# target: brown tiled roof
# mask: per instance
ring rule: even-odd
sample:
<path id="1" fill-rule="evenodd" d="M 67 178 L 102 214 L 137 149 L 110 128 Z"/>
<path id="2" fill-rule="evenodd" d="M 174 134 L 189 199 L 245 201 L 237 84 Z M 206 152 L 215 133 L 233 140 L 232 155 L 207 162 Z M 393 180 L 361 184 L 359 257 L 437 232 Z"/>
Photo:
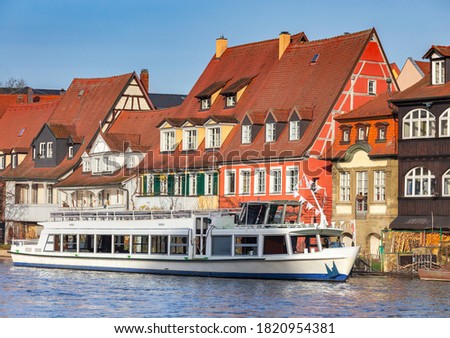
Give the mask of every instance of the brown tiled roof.
<path id="1" fill-rule="evenodd" d="M 128 147 L 134 148 L 140 145 L 140 135 L 136 134 L 122 134 L 109 132 L 107 133 L 102 133 L 101 135 L 111 150 L 112 151 L 125 152 Z"/>
<path id="2" fill-rule="evenodd" d="M 86 188 L 112 185 L 115 186 L 119 185 L 123 182 L 133 177 L 136 171 L 124 168 L 117 171 L 110 175 L 93 175 L 89 172 L 83 172 L 80 165 L 69 177 L 54 186 L 62 188 L 67 187 L 81 187 Z"/>
<path id="3" fill-rule="evenodd" d="M 333 117 L 339 122 L 344 123 L 347 121 L 352 121 L 370 119 L 384 117 L 392 117 L 394 107 L 389 104 L 388 100 L 394 97 L 398 93 L 392 93 L 386 92 L 380 94 L 375 98 L 356 109 L 347 113 Z"/>
<path id="4" fill-rule="evenodd" d="M 430 63 L 427 61 L 415 61 L 415 62 L 420 69 L 423 73 L 424 75 L 429 73 L 430 71 Z"/>
<path id="5" fill-rule="evenodd" d="M 228 95 L 235 94 L 240 90 L 246 86 L 252 81 L 253 77 L 245 77 L 247 78 L 242 78 L 230 84 L 221 91 L 221 94 L 224 95 Z"/>
<path id="6" fill-rule="evenodd" d="M 450 46 L 432 45 L 432 46 L 427 52 L 424 56 L 423 58 L 427 58 L 433 51 L 439 52 L 438 53 L 445 57 L 450 57 Z"/>
<path id="7" fill-rule="evenodd" d="M 194 97 L 198 98 L 205 98 L 209 97 L 213 94 L 219 90 L 225 85 L 227 81 L 221 81 L 213 83 L 199 93 Z"/>
<path id="8" fill-rule="evenodd" d="M 395 104 L 396 101 L 408 100 L 423 99 L 435 98 L 440 97 L 446 98 L 450 97 L 450 82 L 440 85 L 431 85 L 431 76 L 429 72 L 425 77 L 418 82 L 412 86 L 403 91 L 398 93 L 391 101 Z"/>

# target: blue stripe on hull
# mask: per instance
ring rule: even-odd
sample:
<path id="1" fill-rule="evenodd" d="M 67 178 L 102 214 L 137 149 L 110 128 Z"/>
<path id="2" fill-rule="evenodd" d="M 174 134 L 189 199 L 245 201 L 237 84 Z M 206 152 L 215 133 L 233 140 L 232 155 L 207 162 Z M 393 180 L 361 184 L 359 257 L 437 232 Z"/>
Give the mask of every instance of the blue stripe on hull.
<path id="1" fill-rule="evenodd" d="M 23 263 L 15 262 L 15 266 L 44 268 L 67 269 L 82 270 L 119 272 L 134 273 L 141 273 L 167 275 L 197 276 L 204 277 L 238 278 L 269 279 L 296 280 L 319 281 L 332 281 L 343 282 L 349 277 L 344 274 L 339 274 L 336 276 L 331 276 L 328 274 L 291 274 L 269 273 L 246 273 L 224 272 L 211 272 L 193 271 L 171 270 L 142 269 L 132 268 L 96 267 L 98 266 L 82 266 L 74 265 L 70 266 L 64 265 L 39 264 L 29 263 Z"/>

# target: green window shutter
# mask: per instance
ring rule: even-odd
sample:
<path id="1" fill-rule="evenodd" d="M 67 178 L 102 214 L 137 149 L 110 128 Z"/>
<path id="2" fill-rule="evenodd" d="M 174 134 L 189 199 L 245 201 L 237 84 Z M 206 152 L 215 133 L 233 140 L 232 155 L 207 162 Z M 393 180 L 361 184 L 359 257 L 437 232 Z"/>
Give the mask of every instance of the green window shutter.
<path id="1" fill-rule="evenodd" d="M 183 196 L 187 196 L 188 194 L 188 181 L 189 183 L 188 175 L 187 175 L 183 173 L 182 176 L 182 194 Z"/>
<path id="2" fill-rule="evenodd" d="M 158 175 L 154 175 L 154 194 L 155 196 L 159 196 L 160 194 L 160 176 Z"/>
<path id="3" fill-rule="evenodd" d="M 147 175 L 143 175 L 142 178 L 142 188 L 141 190 L 143 195 L 147 195 L 148 191 L 147 193 L 147 179 L 148 179 Z"/>
<path id="4" fill-rule="evenodd" d="M 213 174 L 213 195 L 217 196 L 218 194 L 218 184 L 219 186 L 218 178 L 218 174 L 219 173 L 215 172 Z"/>
<path id="5" fill-rule="evenodd" d="M 173 196 L 174 194 L 174 176 L 173 174 L 169 174 L 168 177 L 168 194 L 169 196 Z"/>
<path id="6" fill-rule="evenodd" d="M 197 195 L 199 196 L 203 196 L 205 192 L 205 174 L 203 173 L 198 173 L 197 176 Z"/>

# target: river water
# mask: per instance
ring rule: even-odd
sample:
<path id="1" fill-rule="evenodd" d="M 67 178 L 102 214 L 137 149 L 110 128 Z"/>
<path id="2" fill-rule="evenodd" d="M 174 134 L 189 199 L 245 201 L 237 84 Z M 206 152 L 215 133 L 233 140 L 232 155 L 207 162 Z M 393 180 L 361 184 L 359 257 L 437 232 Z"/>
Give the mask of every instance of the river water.
<path id="1" fill-rule="evenodd" d="M 352 277 L 345 283 L 282 281 L 208 278 L 116 273 L 14 267 L 9 259 L 0 259 L 0 317 L 7 318 L 29 317 L 38 318 L 85 318 L 89 317 L 140 318 L 182 317 L 213 318 L 233 317 L 250 318 L 310 318 L 314 317 L 337 318 L 387 318 L 391 317 L 438 318 L 450 318 L 450 283 L 423 281 L 418 279 L 383 277 Z"/>

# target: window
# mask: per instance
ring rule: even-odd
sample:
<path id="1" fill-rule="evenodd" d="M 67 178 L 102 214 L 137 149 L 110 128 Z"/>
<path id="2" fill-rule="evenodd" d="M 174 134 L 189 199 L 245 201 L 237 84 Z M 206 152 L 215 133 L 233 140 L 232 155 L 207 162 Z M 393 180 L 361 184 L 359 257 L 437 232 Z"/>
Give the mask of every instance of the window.
<path id="1" fill-rule="evenodd" d="M 49 204 L 53 204 L 53 190 L 52 186 L 48 186 L 47 189 L 47 203 Z"/>
<path id="2" fill-rule="evenodd" d="M 27 128 L 21 128 L 21 130 L 19 132 L 18 137 L 22 137 L 26 129 Z"/>
<path id="3" fill-rule="evenodd" d="M 168 193 L 168 180 L 167 176 L 163 175 L 161 175 L 160 178 L 160 194 L 163 195 L 167 195 Z"/>
<path id="4" fill-rule="evenodd" d="M 234 170 L 226 170 L 225 173 L 225 194 L 232 195 L 234 195 L 236 192 L 236 174 Z"/>
<path id="5" fill-rule="evenodd" d="M 195 150 L 197 147 L 197 131 L 194 129 L 184 130 L 183 149 L 184 150 Z"/>
<path id="6" fill-rule="evenodd" d="M 212 236 L 212 255 L 215 256 L 231 256 L 232 244 L 232 236 Z"/>
<path id="7" fill-rule="evenodd" d="M 197 175 L 196 173 L 192 173 L 190 174 L 189 175 L 189 195 L 193 196 L 197 195 Z"/>
<path id="8" fill-rule="evenodd" d="M 2 155 L 0 155 L 0 170 L 3 170 L 5 167 L 5 157 Z"/>
<path id="9" fill-rule="evenodd" d="M 289 136 L 289 140 L 299 140 L 300 138 L 300 121 L 290 121 L 289 126 L 289 131 L 290 129 Z"/>
<path id="10" fill-rule="evenodd" d="M 368 94 L 372 95 L 376 95 L 376 81 L 374 80 L 368 80 Z"/>
<path id="11" fill-rule="evenodd" d="M 440 116 L 439 121 L 439 136 L 444 137 L 449 137 L 450 135 L 450 127 L 449 129 L 450 123 L 450 108 L 449 108 Z"/>
<path id="12" fill-rule="evenodd" d="M 356 184 L 356 192 L 358 195 L 367 196 L 368 194 L 368 172 L 366 171 L 356 172 L 357 181 Z"/>
<path id="13" fill-rule="evenodd" d="M 255 194 L 265 194 L 266 192 L 266 173 L 265 169 L 256 169 L 255 172 Z"/>
<path id="14" fill-rule="evenodd" d="M 175 131 L 162 131 L 161 134 L 161 151 L 173 151 L 175 148 Z"/>
<path id="15" fill-rule="evenodd" d="M 170 239 L 170 254 L 173 255 L 186 255 L 188 252 L 188 244 L 187 246 L 188 241 L 188 237 L 186 236 L 171 236 Z"/>
<path id="16" fill-rule="evenodd" d="M 386 136 L 387 124 L 378 124 L 377 127 L 377 137 L 376 141 L 379 142 L 385 142 L 386 140 Z"/>
<path id="17" fill-rule="evenodd" d="M 89 172 L 90 170 L 90 159 L 84 159 L 83 162 L 83 172 Z"/>
<path id="18" fill-rule="evenodd" d="M 111 160 L 109 156 L 105 156 L 104 158 L 103 156 L 104 166 L 104 171 L 107 172 L 112 172 Z"/>
<path id="19" fill-rule="evenodd" d="M 240 180 L 239 184 L 240 188 L 239 191 L 240 195 L 249 195 L 250 193 L 250 180 L 251 174 L 250 170 L 240 170 L 239 175 L 240 173 Z"/>
<path id="20" fill-rule="evenodd" d="M 236 236 L 235 239 L 235 255 L 256 255 L 258 254 L 257 250 L 258 246 L 258 238 L 255 236 Z"/>
<path id="21" fill-rule="evenodd" d="M 127 161 L 127 168 L 131 168 L 135 167 L 135 156 L 131 155 L 129 155 Z"/>
<path id="22" fill-rule="evenodd" d="M 351 201 L 350 200 L 350 173 L 348 172 L 341 172 L 340 175 L 340 201 L 345 202 Z"/>
<path id="23" fill-rule="evenodd" d="M 264 240 L 263 253 L 264 255 L 283 254 L 287 254 L 286 237 L 284 236 L 264 236 Z"/>
<path id="24" fill-rule="evenodd" d="M 435 118 L 433 114 L 426 110 L 422 109 L 416 109 L 409 112 L 403 119 L 403 139 L 414 138 L 418 138 L 435 137 Z"/>
<path id="25" fill-rule="evenodd" d="M 17 154 L 12 154 L 11 157 L 11 164 L 12 168 L 16 168 L 18 164 L 18 159 Z"/>
<path id="26" fill-rule="evenodd" d="M 271 169 L 270 174 L 270 193 L 274 194 L 278 194 L 281 193 L 282 189 L 282 172 L 281 168 L 274 168 L 276 169 Z"/>
<path id="27" fill-rule="evenodd" d="M 446 170 L 448 171 L 443 175 L 442 181 L 443 179 L 443 195 L 446 196 L 450 196 L 450 170 Z"/>
<path id="28" fill-rule="evenodd" d="M 433 85 L 444 84 L 445 82 L 445 65 L 444 60 L 439 60 L 435 61 L 432 61 L 432 83 Z"/>
<path id="29" fill-rule="evenodd" d="M 148 194 L 153 195 L 154 193 L 154 187 L 155 179 L 154 175 L 145 175 L 146 181 L 144 178 L 144 184 L 146 185 L 144 188 L 145 192 Z"/>
<path id="30" fill-rule="evenodd" d="M 219 127 L 215 127 L 213 128 L 207 128 L 207 138 L 206 140 L 207 148 L 219 148 L 221 144 L 221 128 Z"/>
<path id="31" fill-rule="evenodd" d="M 48 142 L 47 145 L 47 158 L 52 158 L 53 156 L 53 142 Z"/>
<path id="32" fill-rule="evenodd" d="M 154 235 L 156 236 L 151 236 L 151 254 L 167 254 L 168 252 L 168 236 L 166 235 Z"/>
<path id="33" fill-rule="evenodd" d="M 266 142 L 274 142 L 276 137 L 276 127 L 275 123 L 266 123 Z"/>
<path id="34" fill-rule="evenodd" d="M 369 125 L 364 125 L 361 124 L 357 125 L 357 140 L 360 141 L 367 141 L 369 132 Z"/>
<path id="35" fill-rule="evenodd" d="M 293 193 L 297 186 L 298 182 L 299 171 L 297 167 L 286 168 L 286 193 Z"/>
<path id="36" fill-rule="evenodd" d="M 251 143 L 252 133 L 252 126 L 250 125 L 242 125 L 241 129 L 242 137 L 242 144 L 249 144 Z"/>
<path id="37" fill-rule="evenodd" d="M 174 177 L 174 195 L 179 196 L 181 196 L 183 193 L 183 175 L 181 174 L 176 174 Z"/>
<path id="38" fill-rule="evenodd" d="M 384 201 L 386 200 L 385 195 L 385 171 L 374 171 L 374 201 Z"/>
<path id="39" fill-rule="evenodd" d="M 435 176 L 431 174 L 431 171 L 425 168 L 421 167 L 417 167 L 410 170 L 405 176 L 405 196 L 432 196 L 435 192 L 436 185 Z"/>
<path id="40" fill-rule="evenodd" d="M 316 63 L 319 57 L 319 54 L 318 53 L 314 55 L 311 61 L 311 65 L 312 64 Z"/>
<path id="41" fill-rule="evenodd" d="M 214 174 L 212 173 L 205 173 L 205 190 L 204 194 L 207 195 L 214 195 L 214 183 L 215 185 L 214 178 Z"/>
<path id="42" fill-rule="evenodd" d="M 69 158 L 73 158 L 74 154 L 74 148 L 73 146 L 69 146 L 68 151 L 68 156 Z"/>
<path id="43" fill-rule="evenodd" d="M 201 99 L 201 108 L 202 110 L 206 110 L 210 108 L 211 104 L 211 99 L 209 98 L 203 98 L 205 99 Z"/>
<path id="44" fill-rule="evenodd" d="M 39 145 L 39 157 L 41 158 L 45 158 L 46 156 L 46 143 L 42 142 Z"/>
<path id="45" fill-rule="evenodd" d="M 128 235 L 114 235 L 114 252 L 117 253 L 129 253 L 130 251 L 130 246 L 129 248 L 130 242 L 130 236 Z"/>
<path id="46" fill-rule="evenodd" d="M 132 238 L 132 253 L 141 253 L 148 254 L 149 242 L 149 236 L 147 235 L 133 235 Z"/>
<path id="47" fill-rule="evenodd" d="M 230 95 L 232 96 L 227 96 L 226 99 L 226 107 L 234 107 L 236 104 L 236 95 Z"/>

